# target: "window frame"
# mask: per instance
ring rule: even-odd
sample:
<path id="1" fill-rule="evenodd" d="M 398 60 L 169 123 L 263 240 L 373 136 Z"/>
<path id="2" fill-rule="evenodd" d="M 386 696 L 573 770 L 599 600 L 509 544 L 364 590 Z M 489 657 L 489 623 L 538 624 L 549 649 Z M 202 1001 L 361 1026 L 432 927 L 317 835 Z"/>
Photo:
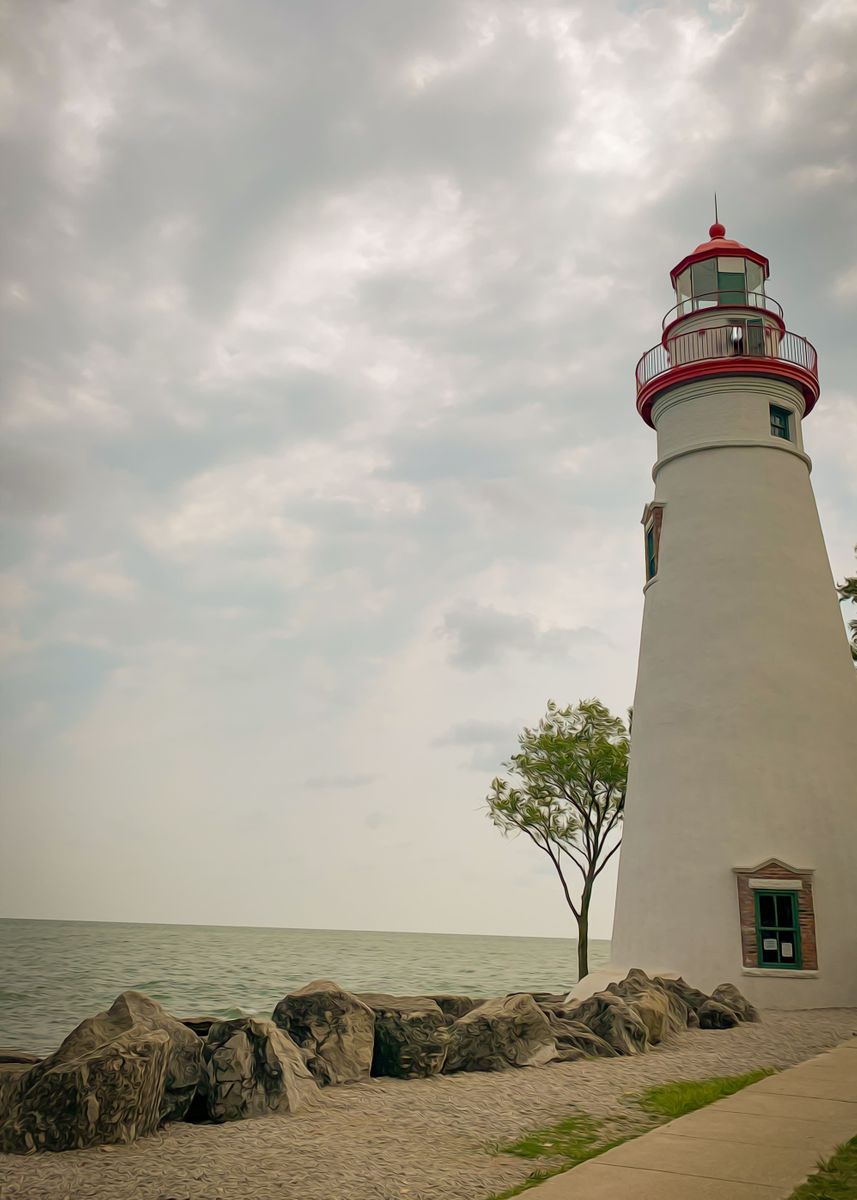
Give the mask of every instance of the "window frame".
<path id="1" fill-rule="evenodd" d="M 794 890 L 773 888 L 767 889 L 754 889 L 754 917 L 757 947 L 757 967 L 767 970 L 802 970 L 802 952 L 800 926 L 799 893 Z M 787 897 L 791 900 L 793 924 L 788 926 L 778 924 L 763 926 L 761 922 L 760 901 L 761 897 L 773 897 L 776 907 L 776 897 Z M 764 962 L 763 951 L 763 942 L 765 935 L 776 937 L 779 945 L 782 933 L 792 934 L 792 943 L 795 951 L 793 960 L 783 960 L 778 947 L 778 962 Z"/>
<path id="2" fill-rule="evenodd" d="M 775 438 L 791 442 L 795 441 L 792 435 L 792 414 L 790 410 L 778 405 L 769 404 L 770 435 Z M 775 418 L 781 418 L 783 422 L 782 427 L 775 425 Z"/>
<path id="3" fill-rule="evenodd" d="M 645 525 L 645 546 L 646 574 L 647 582 L 655 577 L 657 573 L 658 560 L 654 518 Z"/>

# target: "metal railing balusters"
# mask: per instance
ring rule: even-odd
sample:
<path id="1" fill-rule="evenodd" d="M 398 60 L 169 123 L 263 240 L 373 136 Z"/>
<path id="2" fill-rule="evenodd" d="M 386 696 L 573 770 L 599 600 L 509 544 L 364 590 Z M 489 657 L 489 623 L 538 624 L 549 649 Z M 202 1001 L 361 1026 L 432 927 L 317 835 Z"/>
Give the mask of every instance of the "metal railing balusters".
<path id="1" fill-rule="evenodd" d="M 803 337 L 786 330 L 781 336 L 778 330 L 769 327 L 747 326 L 737 321 L 728 325 L 706 327 L 667 338 L 666 347 L 660 342 L 643 355 L 637 364 L 636 377 L 638 391 L 652 379 L 673 368 L 696 362 L 729 358 L 771 358 L 794 364 L 817 376 L 817 355 L 813 346 Z"/>

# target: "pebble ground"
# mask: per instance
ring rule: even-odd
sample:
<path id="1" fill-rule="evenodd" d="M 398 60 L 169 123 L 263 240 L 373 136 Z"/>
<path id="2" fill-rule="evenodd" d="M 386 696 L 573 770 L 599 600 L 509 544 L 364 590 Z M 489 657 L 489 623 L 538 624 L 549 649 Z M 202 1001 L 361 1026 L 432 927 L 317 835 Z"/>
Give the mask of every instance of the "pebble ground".
<path id="1" fill-rule="evenodd" d="M 299 1113 L 219 1126 L 178 1124 L 133 1145 L 22 1157 L 0 1155 L 0 1199 L 7 1200 L 392 1200 L 481 1200 L 523 1181 L 537 1164 L 493 1151 L 501 1144 L 570 1115 L 586 1113 L 615 1129 L 635 1111 L 628 1097 L 658 1083 L 739 1074 L 762 1067 L 785 1068 L 825 1050 L 857 1031 L 857 1008 L 793 1013 L 764 1013 L 762 1023 L 721 1031 L 688 1031 L 646 1055 L 610 1060 L 595 1060 L 486 1074 L 459 1074 L 427 1080 L 401 1081 L 386 1079 L 323 1090 L 316 1105 Z"/>

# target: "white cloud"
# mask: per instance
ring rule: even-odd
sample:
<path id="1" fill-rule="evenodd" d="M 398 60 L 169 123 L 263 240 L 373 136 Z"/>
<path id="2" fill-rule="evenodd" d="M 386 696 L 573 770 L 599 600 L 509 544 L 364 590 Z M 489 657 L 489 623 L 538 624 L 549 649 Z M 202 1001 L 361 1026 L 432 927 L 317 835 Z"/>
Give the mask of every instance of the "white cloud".
<path id="1" fill-rule="evenodd" d="M 122 568 L 118 555 L 110 554 L 91 559 L 73 561 L 66 564 L 60 569 L 59 574 L 62 579 L 87 592 L 115 599 L 123 599 L 135 595 L 138 590 L 136 583 Z"/>
<path id="2" fill-rule="evenodd" d="M 852 565 L 856 434 L 850 314 L 857 236 L 853 213 L 854 4 L 778 0 L 775 19 L 755 0 L 512 7 L 480 3 L 284 5 L 275 0 L 127 6 L 86 1 L 20 7 L 5 86 L 7 179 L 0 296 L 4 311 L 3 494 L 10 730 L 5 792 L 41 813 L 60 874 L 46 885 L 30 871 L 27 816 L 14 817 L 3 845 L 4 911 L 34 914 L 105 915 L 84 829 L 98 835 L 98 860 L 124 861 L 134 840 L 148 848 L 128 889 L 125 917 L 462 928 L 553 934 L 568 930 L 550 881 L 531 874 L 523 847 L 501 842 L 479 809 L 490 777 L 546 702 L 598 694 L 621 713 L 632 697 L 641 604 L 640 508 L 650 496 L 654 438 L 633 412 L 633 363 L 658 338 L 672 264 L 706 235 L 715 188 L 729 232 L 771 256 L 771 291 L 820 351 L 824 395 L 805 432 L 836 576 Z M 264 828 L 273 861 L 236 910 L 206 866 Z M 277 848 L 313 845 L 322 800 L 330 827 L 323 860 L 275 871 Z M 177 913 L 158 882 L 168 865 L 181 867 L 195 912 Z M 184 835 L 199 847 L 199 868 L 175 860 Z M 158 813 L 177 832 L 169 849 L 156 836 Z M 610 894 L 598 899 L 597 930 L 608 930 Z M 437 895 L 437 862 L 451 882 Z M 372 879 L 354 874 L 371 855 Z"/>

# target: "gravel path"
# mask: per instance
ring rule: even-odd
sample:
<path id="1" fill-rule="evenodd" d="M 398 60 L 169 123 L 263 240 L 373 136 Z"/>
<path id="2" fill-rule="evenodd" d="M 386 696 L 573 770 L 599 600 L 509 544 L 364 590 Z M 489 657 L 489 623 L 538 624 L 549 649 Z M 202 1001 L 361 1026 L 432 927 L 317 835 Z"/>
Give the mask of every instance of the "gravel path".
<path id="1" fill-rule="evenodd" d="M 660 1082 L 742 1073 L 762 1066 L 788 1067 L 837 1043 L 857 1030 L 857 1009 L 766 1014 L 763 1023 L 722 1031 L 689 1031 L 644 1056 L 553 1065 L 491 1074 L 463 1074 L 413 1082 L 388 1079 L 324 1090 L 316 1107 L 299 1113 L 219 1126 L 178 1124 L 133 1145 L 26 1157 L 0 1155 L 0 1197 L 33 1200 L 403 1200 L 480 1200 L 524 1180 L 536 1164 L 522 1159 L 489 1153 L 493 1146 L 577 1112 L 615 1122 L 632 1111 L 624 1097 Z"/>

